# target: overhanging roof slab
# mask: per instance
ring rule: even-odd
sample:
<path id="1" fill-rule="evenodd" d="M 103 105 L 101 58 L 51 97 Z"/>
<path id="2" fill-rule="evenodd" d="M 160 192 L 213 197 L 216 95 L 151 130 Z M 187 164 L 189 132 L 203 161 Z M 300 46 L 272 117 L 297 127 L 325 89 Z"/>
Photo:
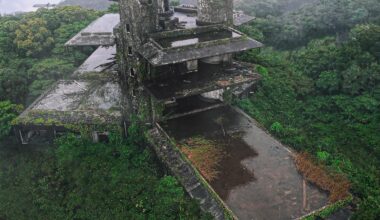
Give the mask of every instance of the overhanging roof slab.
<path id="1" fill-rule="evenodd" d="M 91 76 L 92 74 L 97 73 L 100 75 L 100 73 L 105 76 L 110 75 L 106 69 L 107 64 L 110 64 L 113 60 L 116 54 L 116 46 L 112 46 L 106 47 L 101 46 L 96 50 L 95 50 L 79 68 L 74 72 L 73 77 L 86 78 L 87 76 Z"/>
<path id="2" fill-rule="evenodd" d="M 192 29 L 179 30 L 173 31 L 161 32 L 152 36 L 149 42 L 142 46 L 139 53 L 154 66 L 158 66 L 178 63 L 226 54 L 234 53 L 261 47 L 264 45 L 259 42 L 248 37 L 234 29 L 218 25 L 211 26 Z M 223 36 L 215 40 L 212 39 L 208 40 L 201 40 L 202 36 L 209 34 L 207 33 L 215 35 L 221 34 Z M 172 41 L 172 46 L 161 43 L 167 39 L 174 39 L 178 37 L 179 41 Z M 229 36 L 224 34 L 227 30 L 232 34 Z"/>
<path id="3" fill-rule="evenodd" d="M 67 46 L 110 46 L 115 44 L 115 37 L 113 33 L 113 29 L 120 23 L 120 14 L 106 14 L 93 22 L 88 26 L 76 35 L 65 44 Z"/>
<path id="4" fill-rule="evenodd" d="M 103 81 L 69 80 L 61 80 L 54 85 L 42 95 L 16 119 L 16 125 L 54 125 L 58 126 L 62 125 L 73 124 L 77 125 L 82 124 L 98 124 L 109 123 L 113 124 L 120 123 L 121 119 L 121 105 L 122 95 L 120 85 L 116 82 Z"/>
<path id="5" fill-rule="evenodd" d="M 202 71 L 179 76 L 175 78 L 164 79 L 159 81 L 146 81 L 145 86 L 154 98 L 159 101 L 170 101 L 174 99 L 178 99 L 201 94 L 208 92 L 226 88 L 231 88 L 250 83 L 256 82 L 260 80 L 261 76 L 254 72 L 254 66 L 249 64 L 244 63 L 234 62 L 230 68 L 225 69 L 221 68 L 215 71 L 210 71 L 206 68 Z"/>
<path id="6" fill-rule="evenodd" d="M 234 12 L 234 13 L 233 17 L 234 15 L 233 21 L 234 19 L 234 26 L 240 26 L 244 24 L 246 24 L 256 19 L 255 18 L 255 17 L 247 15 L 242 12 Z"/>

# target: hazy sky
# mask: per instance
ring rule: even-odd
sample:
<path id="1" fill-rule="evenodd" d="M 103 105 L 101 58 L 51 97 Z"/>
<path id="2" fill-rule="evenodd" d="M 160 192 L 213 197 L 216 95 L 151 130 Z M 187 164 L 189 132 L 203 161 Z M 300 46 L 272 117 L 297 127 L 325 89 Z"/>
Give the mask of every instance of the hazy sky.
<path id="1" fill-rule="evenodd" d="M 12 13 L 18 11 L 28 11 L 37 10 L 32 6 L 35 4 L 53 3 L 57 3 L 61 1 L 62 0 L 0 0 L 0 14 L 8 13 Z"/>

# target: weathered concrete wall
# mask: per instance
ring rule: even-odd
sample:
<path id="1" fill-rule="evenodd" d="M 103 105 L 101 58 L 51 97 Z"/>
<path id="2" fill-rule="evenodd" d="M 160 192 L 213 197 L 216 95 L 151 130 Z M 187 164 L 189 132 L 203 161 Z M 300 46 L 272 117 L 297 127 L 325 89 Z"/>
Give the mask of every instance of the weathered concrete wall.
<path id="1" fill-rule="evenodd" d="M 180 182 L 185 188 L 189 195 L 193 198 L 199 201 L 201 209 L 212 214 L 216 220 L 222 220 L 231 218 L 225 211 L 224 207 L 220 201 L 216 197 L 209 187 L 207 187 L 194 170 L 194 168 L 184 159 L 179 151 L 172 144 L 165 135 L 163 131 L 158 128 L 153 128 L 155 129 L 150 130 L 149 135 L 150 141 L 157 155 L 161 161 L 165 163 L 168 168 L 170 169 L 171 173 L 175 175 Z"/>
<path id="2" fill-rule="evenodd" d="M 148 34 L 158 31 L 159 17 L 159 13 L 163 11 L 163 0 L 119 0 L 120 10 L 120 26 L 115 30 L 118 34 L 115 34 L 117 39 L 118 61 L 120 72 L 120 78 L 124 85 L 124 92 L 126 97 L 129 97 L 126 100 L 125 116 L 139 114 L 141 99 L 139 101 L 141 89 L 141 82 L 143 78 L 147 73 L 145 61 L 139 57 L 138 52 L 140 48 L 148 39 Z"/>
<path id="3" fill-rule="evenodd" d="M 198 24 L 202 25 L 203 24 L 210 24 L 223 23 L 229 26 L 234 24 L 233 23 L 233 0 L 198 0 L 198 21 L 197 19 Z"/>
<path id="4" fill-rule="evenodd" d="M 148 34 L 158 31 L 159 13 L 163 11 L 163 4 L 162 0 L 119 0 L 120 10 L 120 16 L 121 20 L 119 28 L 117 38 L 119 58 L 119 65 L 122 72 L 125 75 L 123 80 L 127 82 L 128 84 L 139 79 L 143 73 L 140 73 L 142 64 L 140 60 L 137 52 L 140 48 L 148 39 Z"/>

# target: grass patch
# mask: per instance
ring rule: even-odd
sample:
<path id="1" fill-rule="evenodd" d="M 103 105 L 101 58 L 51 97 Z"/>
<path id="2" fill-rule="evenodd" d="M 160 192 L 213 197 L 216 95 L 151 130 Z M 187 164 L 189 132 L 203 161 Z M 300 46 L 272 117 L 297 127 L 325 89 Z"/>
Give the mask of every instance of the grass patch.
<path id="1" fill-rule="evenodd" d="M 344 175 L 333 172 L 329 170 L 323 165 L 315 161 L 310 154 L 304 152 L 296 154 L 294 158 L 296 166 L 300 173 L 302 173 L 307 180 L 315 184 L 322 189 L 329 192 L 329 202 L 334 203 L 338 201 L 343 200 L 350 196 L 349 190 L 350 188 L 350 183 Z"/>
<path id="2" fill-rule="evenodd" d="M 201 137 L 196 137 L 192 138 L 189 138 L 183 141 L 179 145 L 180 149 L 199 171 L 206 180 L 210 182 L 218 177 L 219 173 L 218 169 L 221 162 L 225 154 L 224 149 L 215 142 Z"/>

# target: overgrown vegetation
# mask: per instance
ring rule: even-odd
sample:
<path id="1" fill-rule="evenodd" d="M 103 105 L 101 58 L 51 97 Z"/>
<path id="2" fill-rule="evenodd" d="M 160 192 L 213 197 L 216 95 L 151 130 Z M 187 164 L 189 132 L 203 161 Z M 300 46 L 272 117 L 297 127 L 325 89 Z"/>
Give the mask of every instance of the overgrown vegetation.
<path id="1" fill-rule="evenodd" d="M 258 17 L 252 24 L 241 28 L 245 33 L 265 43 L 267 48 L 257 51 L 251 51 L 239 56 L 241 60 L 259 64 L 257 69 L 263 76 L 256 93 L 248 99 L 241 100 L 238 104 L 286 144 L 301 152 L 307 152 L 330 170 L 348 178 L 352 186 L 351 191 L 355 198 L 353 202 L 356 207 L 353 219 L 380 219 L 380 10 L 379 0 L 256 0 L 241 0 L 241 9 Z M 124 142 L 114 137 L 109 144 L 93 144 L 87 140 L 69 136 L 57 142 L 57 147 L 22 147 L 6 142 L 0 142 L 0 219 L 118 219 L 144 219 L 154 217 L 158 219 L 198 219 L 203 217 L 196 205 L 184 196 L 183 190 L 172 177 L 163 176 L 150 152 L 144 148 L 143 133 L 136 128 L 134 138 Z M 71 37 L 100 15 L 100 12 L 73 7 L 65 7 L 49 10 L 41 9 L 36 12 L 17 16 L 0 17 L 0 139 L 9 134 L 11 121 L 21 109 L 20 104 L 27 105 L 56 80 L 67 77 L 94 49 L 88 48 L 66 52 L 63 45 Z"/>
<path id="2" fill-rule="evenodd" d="M 55 81 L 69 76 L 78 65 L 92 52 L 94 48 L 85 48 L 66 51 L 63 44 L 102 13 L 77 7 L 63 7 L 50 10 L 40 9 L 36 12 L 15 16 L 0 17 L 0 219 L 14 220 L 45 219 L 212 219 L 209 215 L 203 213 L 196 202 L 190 199 L 174 177 L 165 175 L 152 152 L 147 148 L 143 129 L 135 123 L 129 129 L 129 137 L 126 141 L 116 134 L 111 135 L 109 143 L 94 144 L 84 135 L 80 138 L 75 135 L 69 135 L 58 140 L 55 144 L 47 143 L 23 146 L 16 142 L 16 137 L 7 137 L 11 131 L 11 121 L 22 111 L 22 105 L 28 105 Z M 39 123 L 53 123 L 53 119 L 39 118 Z M 109 11 L 117 11 L 117 6 L 113 5 Z M 75 130 L 83 128 L 77 126 Z"/>
<path id="3" fill-rule="evenodd" d="M 56 141 L 56 147 L 48 146 L 1 146 L 0 151 L 0 201 L 0 219 L 7 219 L 107 219 L 211 219 L 202 213 L 197 204 L 189 199 L 176 179 L 170 176 L 164 176 L 150 150 L 136 143 L 141 142 L 141 136 L 130 136 L 128 140 L 124 140 L 116 136 L 112 136 L 109 144 L 95 144 L 86 139 L 79 138 L 74 135 L 69 135 Z M 131 132 L 131 134 L 140 132 Z"/>
<path id="4" fill-rule="evenodd" d="M 80 50 L 73 50 L 68 53 L 63 44 L 101 14 L 95 11 L 83 9 L 79 7 L 70 6 L 57 8 L 51 10 L 41 9 L 34 13 L 29 13 L 18 16 L 8 16 L 0 17 L 0 101 L 8 100 L 14 103 L 27 105 L 37 97 L 55 81 L 66 77 L 74 71 L 74 67 L 80 65 L 84 60 L 93 50 L 93 48 L 87 48 Z"/>
<path id="5" fill-rule="evenodd" d="M 11 124 L 12 120 L 20 114 L 23 107 L 20 105 L 11 104 L 9 101 L 2 101 L 4 102 L 0 102 L 0 140 L 5 137 L 8 136 L 11 130 Z"/>
<path id="6" fill-rule="evenodd" d="M 219 169 L 220 163 L 225 155 L 225 153 L 222 146 L 218 145 L 216 142 L 200 137 L 190 138 L 185 140 L 180 143 L 179 147 L 181 150 L 198 170 L 205 179 L 210 182 L 214 180 L 218 177 L 219 173 Z"/>
<path id="7" fill-rule="evenodd" d="M 304 176 L 309 182 L 316 184 L 320 188 L 329 192 L 329 202 L 332 203 L 348 198 L 349 196 L 350 183 L 344 175 L 335 173 L 332 170 L 328 171 L 323 164 L 319 164 L 307 153 L 303 152 L 295 155 L 295 161 L 297 168 Z"/>
<path id="8" fill-rule="evenodd" d="M 312 1 L 290 10 L 283 9 L 278 13 L 267 13 L 248 26 L 243 27 L 242 31 L 267 43 L 266 47 L 260 51 L 249 51 L 238 58 L 242 60 L 259 64 L 258 70 L 263 76 L 256 93 L 248 99 L 242 100 L 238 104 L 286 144 L 301 152 L 306 151 L 334 172 L 346 175 L 352 185 L 351 191 L 355 197 L 354 202 L 356 209 L 353 219 L 380 219 L 380 213 L 380 102 L 380 21 L 379 17 L 380 11 L 378 0 L 346 1 L 337 0 L 325 1 Z M 255 2 L 253 14 L 263 9 L 257 2 L 269 2 L 261 0 Z"/>

